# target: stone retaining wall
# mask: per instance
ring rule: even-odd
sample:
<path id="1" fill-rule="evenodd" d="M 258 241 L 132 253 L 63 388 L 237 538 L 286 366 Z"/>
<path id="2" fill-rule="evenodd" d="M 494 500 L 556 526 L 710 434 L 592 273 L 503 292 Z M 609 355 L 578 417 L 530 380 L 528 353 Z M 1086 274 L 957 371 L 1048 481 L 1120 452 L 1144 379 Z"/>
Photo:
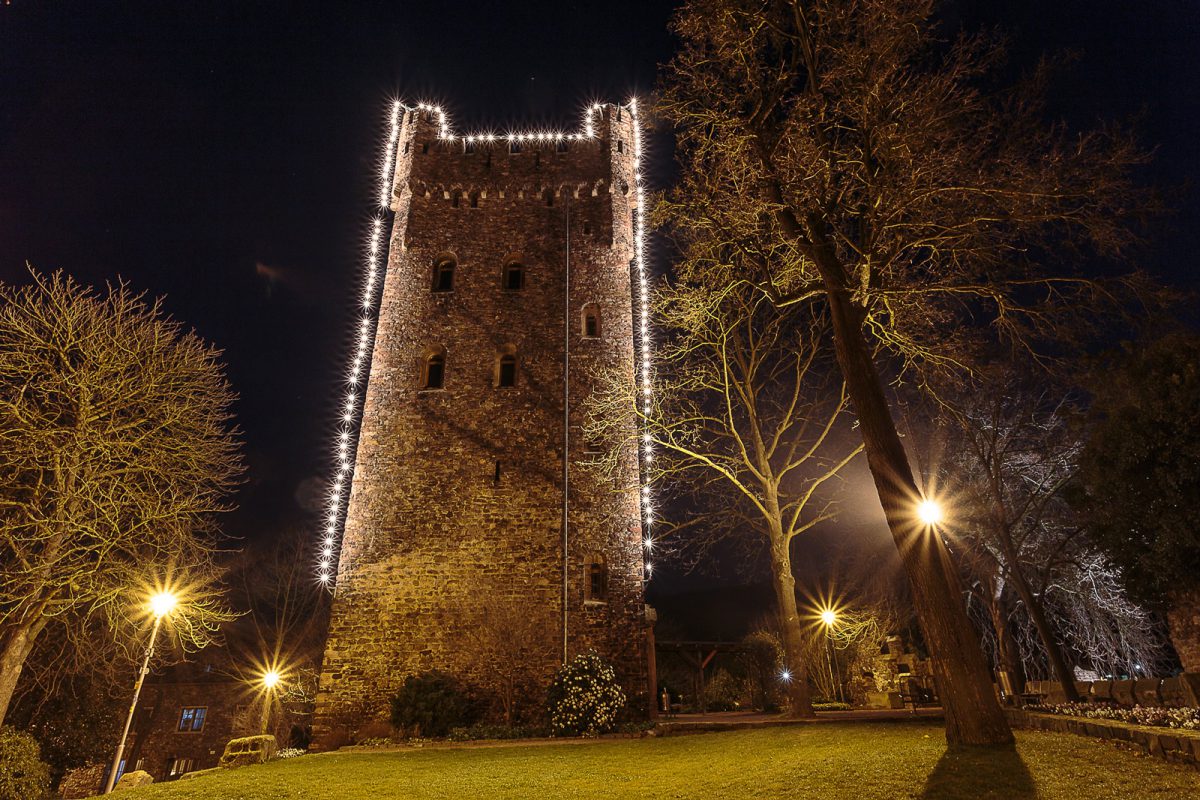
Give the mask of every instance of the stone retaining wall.
<path id="1" fill-rule="evenodd" d="M 1109 720 L 1097 720 L 1034 712 L 1022 709 L 1005 709 L 1010 725 L 1018 728 L 1074 734 L 1109 741 L 1123 747 L 1131 748 L 1167 761 L 1190 764 L 1200 768 L 1200 732 L 1141 726 Z"/>

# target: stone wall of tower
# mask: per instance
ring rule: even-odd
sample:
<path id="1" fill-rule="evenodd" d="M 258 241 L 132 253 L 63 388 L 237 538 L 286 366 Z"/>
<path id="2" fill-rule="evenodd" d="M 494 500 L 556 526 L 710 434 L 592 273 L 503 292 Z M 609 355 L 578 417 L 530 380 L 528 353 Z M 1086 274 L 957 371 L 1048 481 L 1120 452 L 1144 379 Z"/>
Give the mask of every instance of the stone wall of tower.
<path id="1" fill-rule="evenodd" d="M 633 253 L 633 122 L 628 112 L 608 105 L 599 115 L 594 139 L 571 141 L 564 151 L 554 142 L 526 143 L 514 154 L 504 140 L 468 149 L 462 139 L 439 139 L 437 122 L 414 110 L 404 115 L 398 150 L 389 257 L 341 553 L 314 731 L 317 739 L 337 740 L 388 714 L 388 701 L 408 675 L 439 668 L 472 683 L 487 666 L 473 656 L 469 629 L 479 609 L 490 603 L 519 601 L 537 621 L 548 645 L 540 672 L 545 686 L 561 659 L 563 556 L 562 548 L 564 348 L 569 346 L 569 527 L 567 637 L 572 654 L 594 648 L 613 663 L 635 709 L 648 702 L 637 454 L 625 453 L 617 478 L 588 469 L 582 430 L 585 398 L 605 370 L 635 380 L 630 270 Z M 598 603 L 585 599 L 585 563 L 598 553 L 608 565 L 608 598 Z M 445 381 L 442 389 L 422 389 L 422 363 L 434 349 L 445 353 Z M 448 253 L 457 261 L 453 292 L 432 292 L 434 260 Z M 498 356 L 508 348 L 516 353 L 517 379 L 513 388 L 496 387 Z M 525 266 L 524 289 L 508 292 L 502 284 L 504 266 L 514 259 Z M 584 337 L 583 305 L 596 303 L 601 313 L 600 337 Z M 569 229 L 570 288 L 566 298 Z"/>

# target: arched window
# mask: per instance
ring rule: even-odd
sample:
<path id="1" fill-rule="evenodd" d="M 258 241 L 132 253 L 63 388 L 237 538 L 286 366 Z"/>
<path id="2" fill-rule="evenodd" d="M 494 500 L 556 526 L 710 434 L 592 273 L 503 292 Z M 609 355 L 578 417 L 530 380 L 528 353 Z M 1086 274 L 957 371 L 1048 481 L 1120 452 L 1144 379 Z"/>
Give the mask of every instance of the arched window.
<path id="1" fill-rule="evenodd" d="M 497 357 L 495 377 L 495 385 L 499 388 L 511 388 L 516 386 L 516 369 L 517 363 L 515 351 L 515 347 L 507 344 L 500 352 Z"/>
<path id="2" fill-rule="evenodd" d="M 597 338 L 601 336 L 601 320 L 600 309 L 598 305 L 594 303 L 588 303 L 583 306 L 582 315 L 581 335 L 586 338 Z"/>
<path id="3" fill-rule="evenodd" d="M 456 208 L 460 207 L 461 202 L 462 192 L 458 190 L 456 190 L 451 193 L 451 199 L 452 207 Z"/>
<path id="4" fill-rule="evenodd" d="M 432 275 L 432 292 L 453 292 L 456 264 L 456 258 L 451 254 L 445 253 L 434 259 Z"/>
<path id="5" fill-rule="evenodd" d="M 503 290 L 513 292 L 521 291 L 524 287 L 525 277 L 525 266 L 518 258 L 509 258 L 505 264 L 503 274 Z"/>
<path id="6" fill-rule="evenodd" d="M 421 385 L 423 389 L 444 389 L 445 369 L 445 348 L 438 347 L 427 352 L 422 364 Z"/>
<path id="7" fill-rule="evenodd" d="M 594 553 L 589 556 L 585 565 L 585 602 L 602 603 L 607 601 L 608 577 L 607 565 L 604 556 L 598 553 Z"/>
<path id="8" fill-rule="evenodd" d="M 546 206 L 550 207 L 554 206 L 555 198 L 554 189 L 546 188 L 543 193 L 543 198 Z"/>
<path id="9" fill-rule="evenodd" d="M 480 193 L 477 191 L 472 191 L 469 195 L 469 204 L 470 208 L 479 208 L 479 201 Z"/>

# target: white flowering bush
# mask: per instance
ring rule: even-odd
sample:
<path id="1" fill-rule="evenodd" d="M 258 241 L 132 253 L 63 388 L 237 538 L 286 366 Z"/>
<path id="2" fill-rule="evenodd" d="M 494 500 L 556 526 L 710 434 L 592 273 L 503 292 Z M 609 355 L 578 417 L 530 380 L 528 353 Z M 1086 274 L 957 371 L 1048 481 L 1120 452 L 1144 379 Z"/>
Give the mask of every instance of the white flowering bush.
<path id="1" fill-rule="evenodd" d="M 276 754 L 276 759 L 286 759 L 295 758 L 306 754 L 308 752 L 303 748 L 293 748 L 280 749 Z"/>
<path id="2" fill-rule="evenodd" d="M 619 714 L 626 704 L 625 694 L 616 681 L 613 669 L 593 651 L 578 656 L 560 667 L 547 694 L 547 707 L 553 736 L 595 736 L 613 729 Z"/>
<path id="3" fill-rule="evenodd" d="M 1076 703 L 1062 703 L 1043 707 L 1051 713 L 1095 719 L 1112 720 L 1147 726 L 1163 727 L 1190 730 L 1200 730 L 1200 708 L 1188 707 L 1182 708 L 1153 707 L 1136 705 L 1130 708 L 1106 704 Z"/>

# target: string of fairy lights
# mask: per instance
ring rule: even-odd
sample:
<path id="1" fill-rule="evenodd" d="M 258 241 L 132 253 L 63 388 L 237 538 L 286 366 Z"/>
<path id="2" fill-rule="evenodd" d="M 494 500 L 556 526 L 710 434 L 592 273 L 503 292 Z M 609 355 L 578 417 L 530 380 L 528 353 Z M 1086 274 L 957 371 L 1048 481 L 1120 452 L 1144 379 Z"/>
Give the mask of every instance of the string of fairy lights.
<path id="1" fill-rule="evenodd" d="M 499 134 L 489 131 L 454 135 L 442 107 L 425 103 L 410 107 L 396 100 L 390 109 L 389 132 L 379 171 L 379 208 L 369 230 L 358 324 L 335 440 L 335 470 L 326 507 L 317 576 L 320 583 L 331 586 L 336 576 L 339 527 L 344 523 L 354 471 L 361 403 L 370 369 L 370 355 L 378 318 L 378 303 L 388 255 L 383 249 L 386 214 L 390 212 L 402 115 L 413 111 L 428 114 L 437 121 L 440 139 L 473 145 L 502 141 L 511 144 L 551 144 L 595 138 L 595 118 L 603 113 L 604 104 L 595 103 L 584 111 L 582 132 L 568 133 L 558 130 L 536 130 Z M 635 203 L 634 222 L 634 263 L 639 295 L 636 344 L 639 399 L 644 420 L 651 416 L 652 388 L 649 282 L 645 256 L 645 188 L 641 169 L 642 135 L 636 97 L 626 107 L 632 117 Z M 652 491 L 648 478 L 653 455 L 651 434 L 642 432 L 639 444 L 640 487 L 639 500 L 643 523 L 645 578 L 652 573 L 651 552 L 655 543 L 650 529 L 654 520 Z"/>
<path id="2" fill-rule="evenodd" d="M 335 443 L 336 468 L 327 503 L 322 542 L 316 575 L 322 584 L 331 585 L 336 572 L 335 552 L 338 541 L 338 530 L 343 516 L 344 500 L 349 494 L 355 461 L 357 412 L 369 368 L 370 352 L 375 328 L 378 290 L 381 285 L 381 255 L 385 215 L 389 211 L 396 152 L 400 129 L 401 102 L 395 101 L 391 107 L 388 139 L 380 165 L 378 202 L 379 208 L 371 224 L 368 240 L 359 316 L 352 359 L 346 378 L 346 389 L 340 412 Z M 386 261 L 386 252 L 382 257 Z"/>

